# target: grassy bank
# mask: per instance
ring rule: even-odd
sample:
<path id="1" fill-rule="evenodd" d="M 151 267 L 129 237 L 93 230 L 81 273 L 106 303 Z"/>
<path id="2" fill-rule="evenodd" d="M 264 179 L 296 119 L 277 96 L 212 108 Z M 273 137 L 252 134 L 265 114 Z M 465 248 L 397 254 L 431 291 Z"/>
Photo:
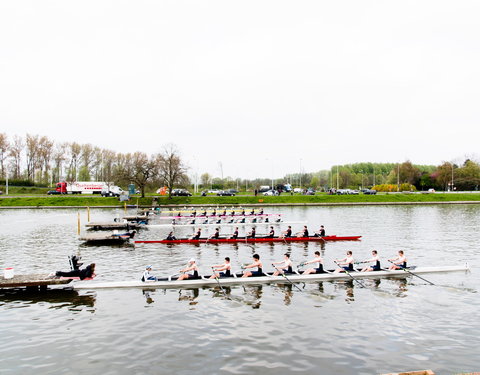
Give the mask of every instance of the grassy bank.
<path id="1" fill-rule="evenodd" d="M 323 194 L 312 196 L 295 195 L 267 196 L 251 196 L 220 197 L 216 196 L 173 197 L 169 199 L 165 197 L 158 197 L 158 205 L 187 205 L 191 204 L 206 205 L 232 205 L 275 204 L 312 204 L 385 203 L 420 203 L 469 201 L 480 202 L 480 194 L 470 193 L 437 193 L 433 194 L 382 194 L 373 196 L 367 195 L 329 195 Z M 105 198 L 97 196 L 83 196 L 54 196 L 32 197 L 5 197 L 0 199 L 0 207 L 10 207 L 14 206 L 31 207 L 60 206 L 124 206 L 117 198 Z M 153 197 L 138 198 L 133 197 L 127 204 L 132 205 L 151 206 Z"/>

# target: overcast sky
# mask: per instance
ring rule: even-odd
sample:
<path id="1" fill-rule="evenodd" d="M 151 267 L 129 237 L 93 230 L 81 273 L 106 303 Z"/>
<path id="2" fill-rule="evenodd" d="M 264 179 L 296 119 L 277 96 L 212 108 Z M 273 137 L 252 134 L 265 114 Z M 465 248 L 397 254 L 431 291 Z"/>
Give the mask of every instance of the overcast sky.
<path id="1" fill-rule="evenodd" d="M 317 171 L 338 163 L 411 161 L 417 164 L 431 164 L 479 153 L 480 123 L 480 1 L 238 1 L 117 1 L 5 1 L 0 2 L 0 132 L 23 135 L 27 133 L 46 135 L 58 142 L 69 141 L 88 143 L 121 152 L 158 152 L 164 144 L 175 143 L 193 171 L 220 176 L 219 161 L 223 166 L 224 176 L 238 177 L 279 176 L 300 170 Z"/>

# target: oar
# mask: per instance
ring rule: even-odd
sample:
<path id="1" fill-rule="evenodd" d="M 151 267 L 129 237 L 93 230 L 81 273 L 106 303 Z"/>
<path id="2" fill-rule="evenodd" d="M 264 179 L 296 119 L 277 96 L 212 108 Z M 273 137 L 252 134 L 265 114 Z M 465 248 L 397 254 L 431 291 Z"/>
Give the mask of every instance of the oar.
<path id="1" fill-rule="evenodd" d="M 361 282 L 352 276 L 348 270 L 344 270 L 344 272 L 348 275 L 362 287 L 365 288 L 365 285 Z M 338 261 L 334 261 L 334 262 L 338 267 L 343 268 L 336 262 Z"/>
<path id="2" fill-rule="evenodd" d="M 284 277 L 288 282 L 294 286 L 301 292 L 302 292 L 302 289 L 301 289 L 287 277 L 284 273 L 285 272 L 280 272 L 280 275 Z M 276 270 L 281 271 L 279 268 L 277 268 L 272 262 L 272 265 Z"/>
<path id="3" fill-rule="evenodd" d="M 419 278 L 432 285 L 436 285 L 435 284 L 416 274 L 410 271 L 405 268 L 401 267 L 400 269 L 404 270 L 404 271 L 409 273 L 410 274 Z M 392 261 L 388 260 L 390 263 L 395 264 Z"/>
<path id="4" fill-rule="evenodd" d="M 214 267 L 210 267 L 212 268 L 213 275 L 215 276 L 215 280 L 216 280 L 218 285 L 222 291 L 223 295 L 224 293 L 225 298 L 230 299 L 227 295 L 225 291 L 221 285 L 218 276 L 217 278 L 217 273 L 215 272 Z"/>

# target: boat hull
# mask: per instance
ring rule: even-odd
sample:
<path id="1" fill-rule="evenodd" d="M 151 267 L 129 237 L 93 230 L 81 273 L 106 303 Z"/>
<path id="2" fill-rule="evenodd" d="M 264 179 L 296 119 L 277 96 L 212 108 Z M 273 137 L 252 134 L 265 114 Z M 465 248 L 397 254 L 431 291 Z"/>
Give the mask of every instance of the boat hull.
<path id="1" fill-rule="evenodd" d="M 72 286 L 73 289 L 99 289 L 122 288 L 158 288 L 162 289 L 171 288 L 181 288 L 212 287 L 220 285 L 225 286 L 233 285 L 250 284 L 289 283 L 283 276 L 261 276 L 245 278 L 237 277 L 232 277 L 216 279 L 203 279 L 205 278 L 190 280 L 163 280 L 148 282 L 144 282 L 137 280 L 115 282 L 93 283 L 81 281 L 75 282 Z M 295 274 L 290 274 L 286 277 L 292 282 L 316 282 L 342 280 L 360 279 L 391 278 L 412 276 L 404 270 L 381 270 L 383 271 L 365 272 L 335 273 L 311 274 L 307 275 Z M 423 267 L 409 268 L 416 274 L 444 273 L 448 272 L 466 271 L 470 268 L 466 264 L 461 266 L 427 267 Z"/>
<path id="2" fill-rule="evenodd" d="M 193 244 L 212 243 L 210 244 L 221 243 L 247 243 L 284 242 L 314 242 L 337 241 L 358 241 L 363 236 L 326 236 L 324 237 L 303 237 L 269 238 L 265 237 L 247 238 L 228 239 L 228 238 L 211 239 L 203 238 L 196 240 L 188 239 L 166 240 L 139 240 L 135 241 L 135 244 L 148 243 L 178 244 L 184 243 Z"/>

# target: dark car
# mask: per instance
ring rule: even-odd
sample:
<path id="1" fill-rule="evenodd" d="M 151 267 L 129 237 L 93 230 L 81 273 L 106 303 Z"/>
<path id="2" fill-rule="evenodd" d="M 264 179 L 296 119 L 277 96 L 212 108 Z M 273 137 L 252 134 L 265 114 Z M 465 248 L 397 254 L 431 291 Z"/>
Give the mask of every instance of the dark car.
<path id="1" fill-rule="evenodd" d="M 234 195 L 236 194 L 231 191 L 219 191 L 217 194 L 217 196 L 236 196 Z"/>
<path id="2" fill-rule="evenodd" d="M 375 195 L 378 193 L 376 192 L 378 191 L 374 190 L 367 189 L 363 191 L 363 194 L 368 195 Z"/>
<path id="3" fill-rule="evenodd" d="M 172 192 L 172 196 L 192 196 L 192 195 L 188 190 L 184 189 L 173 189 Z"/>
<path id="4" fill-rule="evenodd" d="M 47 192 L 47 195 L 57 195 L 61 194 L 59 191 L 55 190 L 51 190 Z"/>

